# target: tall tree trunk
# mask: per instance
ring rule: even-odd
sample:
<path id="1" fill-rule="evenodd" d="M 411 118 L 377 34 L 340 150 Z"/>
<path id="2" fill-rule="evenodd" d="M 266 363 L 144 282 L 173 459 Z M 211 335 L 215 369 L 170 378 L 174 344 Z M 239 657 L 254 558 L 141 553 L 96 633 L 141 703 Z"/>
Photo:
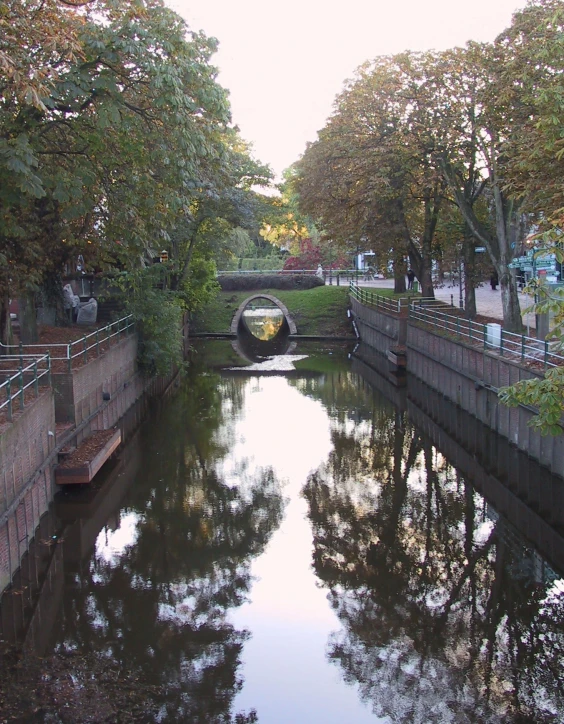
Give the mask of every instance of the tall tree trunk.
<path id="1" fill-rule="evenodd" d="M 38 341 L 38 336 L 37 319 L 34 294 L 29 293 L 19 298 L 20 339 L 25 344 L 36 344 Z"/>
<path id="2" fill-rule="evenodd" d="M 402 247 L 396 246 L 394 253 L 393 267 L 394 275 L 394 293 L 399 294 L 406 292 L 406 274 L 407 270 L 406 266 L 404 253 Z"/>
<path id="3" fill-rule="evenodd" d="M 503 274 L 498 268 L 500 284 L 504 326 L 509 331 L 519 333 L 523 332 L 523 324 L 516 280 L 516 276 L 514 270 L 506 269 Z"/>
<path id="4" fill-rule="evenodd" d="M 475 238 L 466 224 L 463 249 L 464 269 L 464 300 L 465 316 L 469 319 L 475 319 L 477 312 L 475 290 L 476 277 L 475 264 Z"/>
<path id="5" fill-rule="evenodd" d="M 476 215 L 468 199 L 465 195 L 451 166 L 443 158 L 442 165 L 444 175 L 464 219 L 474 237 L 484 245 L 497 272 L 501 286 L 504 328 L 510 332 L 520 333 L 523 328 L 515 275 L 509 266 L 518 247 L 519 235 L 522 230 L 521 217 L 518 204 L 512 200 L 504 198 L 495 169 L 491 169 L 489 182 L 493 199 L 493 213 L 496 232 L 493 236 Z"/>
<path id="6" fill-rule="evenodd" d="M 7 346 L 12 344 L 12 334 L 9 307 L 9 298 L 8 293 L 4 295 L 0 296 L 0 344 Z M 0 347 L 0 354 L 7 353 L 7 351 L 4 347 Z"/>

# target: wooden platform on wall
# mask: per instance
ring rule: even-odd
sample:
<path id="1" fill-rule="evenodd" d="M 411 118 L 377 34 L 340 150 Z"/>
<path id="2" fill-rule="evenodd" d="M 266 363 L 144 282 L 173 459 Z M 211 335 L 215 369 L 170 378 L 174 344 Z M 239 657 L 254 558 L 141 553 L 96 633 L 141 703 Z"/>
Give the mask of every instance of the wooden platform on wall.
<path id="1" fill-rule="evenodd" d="M 121 431 L 117 429 L 96 431 L 87 438 L 61 463 L 55 468 L 55 480 L 58 485 L 90 483 L 101 467 L 115 451 L 121 442 Z"/>

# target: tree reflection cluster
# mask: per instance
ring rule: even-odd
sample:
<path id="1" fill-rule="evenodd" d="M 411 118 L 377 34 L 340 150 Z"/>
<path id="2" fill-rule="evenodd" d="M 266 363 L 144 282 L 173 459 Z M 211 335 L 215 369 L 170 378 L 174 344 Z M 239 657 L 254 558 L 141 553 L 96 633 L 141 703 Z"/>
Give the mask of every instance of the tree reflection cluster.
<path id="1" fill-rule="evenodd" d="M 343 627 L 331 637 L 328 656 L 339 664 L 347 681 L 356 682 L 377 715 L 397 722 L 563 721 L 564 702 L 564 582 L 548 569 L 523 540 L 424 437 L 411 426 L 406 416 L 387 407 L 381 396 L 367 395 L 364 387 L 345 378 L 338 398 L 348 401 L 349 416 L 333 416 L 333 450 L 327 463 L 311 474 L 304 489 L 314 536 L 313 566 Z M 327 394 L 327 387 L 316 389 L 321 398 Z"/>
<path id="2" fill-rule="evenodd" d="M 541 558 L 411 422 L 349 370 L 330 370 L 288 378 L 288 384 L 324 405 L 330 421 L 332 450 L 326 462 L 308 477 L 303 489 L 313 536 L 313 568 L 340 623 L 328 642 L 328 655 L 377 715 L 394 722 L 564 722 L 564 582 Z M 195 368 L 172 400 L 154 409 L 150 424 L 143 428 L 141 470 L 123 507 L 100 534 L 91 560 L 65 569 L 67 593 L 55 644 L 56 656 L 38 665 L 36 676 L 42 681 L 30 706 L 40 699 L 47 721 L 154 721 L 235 724 L 258 721 L 256 711 L 234 712 L 234 699 L 242 687 L 242 652 L 250 633 L 231 624 L 228 613 L 246 601 L 252 584 L 251 563 L 261 554 L 283 518 L 284 502 L 275 471 L 232 456 L 234 431 L 253 378 L 217 375 Z"/>
<path id="3" fill-rule="evenodd" d="M 119 556 L 104 556 L 105 534 L 100 535 L 96 554 L 80 577 L 74 596 L 67 599 L 57 650 L 61 653 L 77 650 L 95 653 L 117 669 L 138 671 L 143 687 L 154 687 L 153 711 L 147 709 L 147 720 L 189 722 L 256 722 L 256 712 L 232 714 L 233 699 L 243 683 L 237 672 L 241 662 L 241 650 L 250 633 L 235 628 L 227 621 L 227 613 L 246 599 L 251 584 L 250 565 L 282 521 L 283 501 L 273 469 L 248 470 L 244 465 L 227 479 L 222 475 L 222 462 L 228 454 L 232 425 L 244 396 L 244 380 L 194 373 L 169 404 L 154 412 L 161 417 L 145 430 L 143 474 L 136 482 L 120 520 L 135 520 L 135 545 L 123 545 Z"/>

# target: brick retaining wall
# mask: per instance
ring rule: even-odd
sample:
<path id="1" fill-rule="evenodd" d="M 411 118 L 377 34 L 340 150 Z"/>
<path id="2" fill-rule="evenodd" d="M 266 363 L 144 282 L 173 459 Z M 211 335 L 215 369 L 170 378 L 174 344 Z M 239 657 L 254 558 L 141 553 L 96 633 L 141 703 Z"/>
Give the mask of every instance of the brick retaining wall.
<path id="1" fill-rule="evenodd" d="M 27 548 L 41 517 L 46 511 L 52 496 L 52 480 L 49 467 L 42 468 L 55 444 L 54 436 L 48 434 L 55 431 L 55 416 L 52 390 L 45 391 L 19 414 L 15 416 L 13 422 L 4 426 L 0 438 L 0 592 L 6 586 Z"/>
<path id="2" fill-rule="evenodd" d="M 56 423 L 68 423 L 64 441 L 78 444 L 92 431 L 111 428 L 124 420 L 127 413 L 144 394 L 163 394 L 169 385 L 171 377 L 147 379 L 137 371 L 137 335 L 129 335 L 102 355 L 70 373 L 57 373 L 52 375 L 53 389 L 44 392 L 0 430 L 0 592 L 9 584 L 32 540 L 41 518 L 47 510 L 55 490 L 53 470 L 57 461 L 56 448 L 64 442 L 49 435 L 49 431 L 56 433 Z"/>

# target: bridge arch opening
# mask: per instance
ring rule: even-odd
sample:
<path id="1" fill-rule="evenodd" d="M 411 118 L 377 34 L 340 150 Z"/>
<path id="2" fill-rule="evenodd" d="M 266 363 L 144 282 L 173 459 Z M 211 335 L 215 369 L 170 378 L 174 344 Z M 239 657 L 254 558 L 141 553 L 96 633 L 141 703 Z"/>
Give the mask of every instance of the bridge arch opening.
<path id="1" fill-rule="evenodd" d="M 291 334 L 297 334 L 297 328 L 286 306 L 278 299 L 272 295 L 257 293 L 247 298 L 239 307 L 233 318 L 231 326 L 231 332 L 238 335 L 245 331 L 261 341 L 272 341 L 282 336 L 287 336 Z"/>

